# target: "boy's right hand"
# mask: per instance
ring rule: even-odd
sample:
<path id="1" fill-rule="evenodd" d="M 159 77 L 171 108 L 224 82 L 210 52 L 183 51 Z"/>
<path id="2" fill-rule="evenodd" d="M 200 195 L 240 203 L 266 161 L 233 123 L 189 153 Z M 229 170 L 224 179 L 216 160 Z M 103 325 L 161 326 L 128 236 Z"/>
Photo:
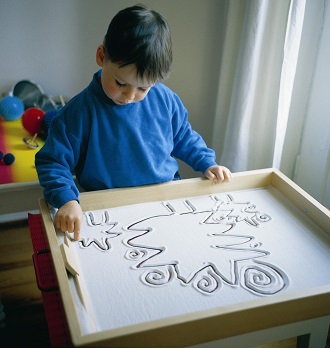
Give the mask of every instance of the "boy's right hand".
<path id="1" fill-rule="evenodd" d="M 54 220 L 55 227 L 59 229 L 64 232 L 74 233 L 74 240 L 78 240 L 82 222 L 82 210 L 80 205 L 75 199 L 66 203 L 59 208 L 55 216 L 55 222 Z"/>

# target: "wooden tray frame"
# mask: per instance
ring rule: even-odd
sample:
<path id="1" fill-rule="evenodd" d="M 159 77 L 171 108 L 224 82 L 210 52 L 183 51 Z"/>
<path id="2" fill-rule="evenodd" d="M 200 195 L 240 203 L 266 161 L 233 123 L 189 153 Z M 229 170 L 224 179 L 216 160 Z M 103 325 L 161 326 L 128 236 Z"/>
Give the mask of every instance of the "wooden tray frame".
<path id="1" fill-rule="evenodd" d="M 330 315 L 330 300 L 330 284 L 324 286 L 258 299 L 235 305 L 230 305 L 194 313 L 177 316 L 117 329 L 82 335 L 66 270 L 47 203 L 41 197 L 39 204 L 52 256 L 71 336 L 72 341 L 75 346 L 141 346 L 186 346 L 243 334 L 254 331 L 260 330 Z M 274 169 L 253 170 L 234 174 L 231 182 L 212 186 L 210 181 L 201 178 L 184 180 L 161 184 L 140 187 L 106 190 L 87 193 L 82 193 L 80 198 L 83 211 L 103 209 L 124 205 L 153 201 L 175 199 L 183 197 L 204 195 L 248 189 L 272 186 L 286 196 L 299 210 L 303 212 L 330 236 L 330 216 L 329 211 L 279 171 Z"/>

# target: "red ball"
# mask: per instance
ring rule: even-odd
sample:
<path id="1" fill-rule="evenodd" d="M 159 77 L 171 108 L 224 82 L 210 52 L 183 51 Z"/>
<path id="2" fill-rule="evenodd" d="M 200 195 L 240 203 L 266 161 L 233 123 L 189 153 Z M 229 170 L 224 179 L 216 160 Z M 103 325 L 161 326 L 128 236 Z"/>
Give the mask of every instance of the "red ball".
<path id="1" fill-rule="evenodd" d="M 25 129 L 32 136 L 33 136 L 37 133 L 39 134 L 41 130 L 41 126 L 42 120 L 45 114 L 44 110 L 37 108 L 34 107 L 26 109 L 22 116 L 22 124 Z"/>

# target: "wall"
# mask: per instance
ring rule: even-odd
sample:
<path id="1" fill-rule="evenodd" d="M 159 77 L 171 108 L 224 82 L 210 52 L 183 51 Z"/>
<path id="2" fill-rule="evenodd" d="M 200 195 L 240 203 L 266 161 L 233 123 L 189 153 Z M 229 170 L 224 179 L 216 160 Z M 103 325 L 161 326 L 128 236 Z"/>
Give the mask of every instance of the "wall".
<path id="1" fill-rule="evenodd" d="M 25 79 L 30 79 L 40 84 L 45 93 L 55 97 L 59 95 L 71 98 L 89 83 L 93 74 L 98 68 L 95 62 L 95 50 L 102 41 L 110 20 L 120 9 L 137 3 L 140 1 L 116 0 L 69 0 L 0 0 L 0 94 L 9 91 L 16 82 Z M 165 83 L 180 95 L 190 114 L 190 121 L 194 129 L 198 131 L 209 145 L 211 140 L 220 57 L 221 29 L 224 1 L 214 0 L 147 0 L 141 2 L 162 13 L 167 18 L 172 32 L 174 59 L 171 76 Z M 184 177 L 197 175 L 183 165 L 182 173 Z"/>

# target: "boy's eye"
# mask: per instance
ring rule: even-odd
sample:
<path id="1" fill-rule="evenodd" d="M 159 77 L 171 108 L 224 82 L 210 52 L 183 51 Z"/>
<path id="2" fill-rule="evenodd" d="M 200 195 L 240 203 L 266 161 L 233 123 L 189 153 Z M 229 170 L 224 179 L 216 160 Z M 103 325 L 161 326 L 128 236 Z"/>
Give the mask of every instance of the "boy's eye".
<path id="1" fill-rule="evenodd" d="M 127 85 L 126 83 L 122 83 L 117 80 L 114 81 L 116 82 L 117 86 L 122 87 L 126 86 Z M 142 92 L 144 93 L 149 89 L 147 88 L 141 87 L 137 88 Z"/>
<path id="2" fill-rule="evenodd" d="M 117 80 L 116 79 L 116 84 L 120 87 L 122 87 L 126 85 L 122 83 L 121 83 Z"/>

